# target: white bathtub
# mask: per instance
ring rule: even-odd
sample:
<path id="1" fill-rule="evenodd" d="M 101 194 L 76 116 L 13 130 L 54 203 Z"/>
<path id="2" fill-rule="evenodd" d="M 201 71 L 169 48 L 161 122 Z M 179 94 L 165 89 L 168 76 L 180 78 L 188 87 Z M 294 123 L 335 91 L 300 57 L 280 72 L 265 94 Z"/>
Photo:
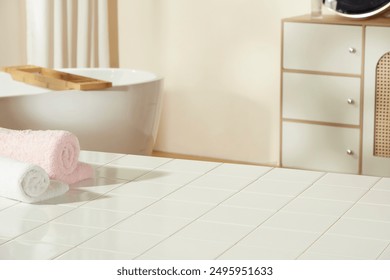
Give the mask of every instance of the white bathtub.
<path id="1" fill-rule="evenodd" d="M 157 134 L 162 102 L 161 98 L 162 78 L 152 73 L 136 70 L 122 69 L 61 69 L 63 71 L 113 82 L 113 87 L 104 90 L 92 91 L 55 91 L 41 88 L 14 81 L 9 74 L 0 72 L 0 126 L 12 129 L 32 129 L 36 130 L 57 129 L 70 131 L 78 137 L 82 149 L 99 151 L 148 155 L 152 152 Z"/>

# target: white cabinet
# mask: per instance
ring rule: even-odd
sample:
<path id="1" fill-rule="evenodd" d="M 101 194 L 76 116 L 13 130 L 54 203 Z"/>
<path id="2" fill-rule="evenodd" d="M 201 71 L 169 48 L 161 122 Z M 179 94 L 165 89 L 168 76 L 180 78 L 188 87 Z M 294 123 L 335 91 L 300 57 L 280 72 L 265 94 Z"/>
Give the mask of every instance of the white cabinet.
<path id="1" fill-rule="evenodd" d="M 361 70 L 362 42 L 362 34 L 361 27 L 355 26 L 323 24 L 288 22 L 284 22 L 284 46 L 283 51 L 285 69 L 295 69 L 317 71 L 360 74 Z"/>
<path id="2" fill-rule="evenodd" d="M 281 87 L 281 145 L 280 162 L 282 167 L 289 167 L 380 176 L 390 176 L 390 22 L 388 18 L 377 18 L 366 20 L 353 20 L 336 16 L 325 15 L 322 19 L 311 19 L 308 15 L 283 20 Z"/>
<path id="3" fill-rule="evenodd" d="M 289 140 L 283 142 L 283 151 L 284 159 L 283 164 L 290 167 L 307 169 L 324 170 L 337 172 L 356 173 L 358 169 L 358 156 L 354 151 L 359 151 L 359 129 L 333 126 L 325 126 L 319 125 L 285 121 L 283 124 L 283 130 L 284 138 Z"/>
<path id="4" fill-rule="evenodd" d="M 287 72 L 283 74 L 283 118 L 287 119 L 306 120 L 331 123 L 335 123 L 359 125 L 360 117 L 360 78 L 350 77 L 331 76 L 327 75 L 294 73 Z"/>

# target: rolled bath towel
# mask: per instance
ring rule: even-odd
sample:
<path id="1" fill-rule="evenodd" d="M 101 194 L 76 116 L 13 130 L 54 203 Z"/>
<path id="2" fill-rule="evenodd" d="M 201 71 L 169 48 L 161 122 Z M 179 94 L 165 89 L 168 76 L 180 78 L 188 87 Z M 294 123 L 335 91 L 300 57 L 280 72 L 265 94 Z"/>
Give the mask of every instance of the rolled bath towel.
<path id="1" fill-rule="evenodd" d="M 49 179 L 47 173 L 40 167 L 36 165 L 17 161 L 10 158 L 0 157 L 0 196 L 12 199 L 29 203 L 33 203 L 45 200 L 62 195 L 69 190 L 69 186 L 67 184 Z"/>
<path id="2" fill-rule="evenodd" d="M 0 128 L 0 156 L 11 158 L 20 161 L 38 165 L 44 169 L 51 179 L 58 180 L 70 184 L 92 177 L 93 173 L 92 167 L 87 164 L 78 161 L 80 150 L 79 142 L 76 136 L 68 131 L 56 130 L 13 130 Z"/>

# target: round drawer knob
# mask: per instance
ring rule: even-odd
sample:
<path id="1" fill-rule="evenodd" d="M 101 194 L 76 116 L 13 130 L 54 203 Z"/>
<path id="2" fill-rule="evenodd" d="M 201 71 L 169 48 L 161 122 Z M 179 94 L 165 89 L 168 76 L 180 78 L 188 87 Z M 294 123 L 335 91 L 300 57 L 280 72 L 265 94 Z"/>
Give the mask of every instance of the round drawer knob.
<path id="1" fill-rule="evenodd" d="M 348 155 L 352 155 L 355 153 L 351 150 L 349 149 L 346 151 Z"/>
<path id="2" fill-rule="evenodd" d="M 354 104 L 355 103 L 353 99 L 349 98 L 347 100 L 348 105 L 349 104 Z"/>
<path id="3" fill-rule="evenodd" d="M 358 51 L 355 49 L 356 48 L 351 47 L 349 49 L 349 53 L 354 54 Z"/>

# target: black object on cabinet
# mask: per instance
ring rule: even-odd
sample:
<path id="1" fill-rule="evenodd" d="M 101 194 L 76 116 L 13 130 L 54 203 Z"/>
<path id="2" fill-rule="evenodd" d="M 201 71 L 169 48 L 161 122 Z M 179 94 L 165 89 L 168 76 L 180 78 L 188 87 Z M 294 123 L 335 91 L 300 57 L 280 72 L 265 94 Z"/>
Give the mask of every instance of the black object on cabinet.
<path id="1" fill-rule="evenodd" d="M 324 5 L 334 11 L 340 15 L 348 17 L 359 18 L 364 18 L 376 15 L 390 8 L 390 0 L 323 0 Z"/>

